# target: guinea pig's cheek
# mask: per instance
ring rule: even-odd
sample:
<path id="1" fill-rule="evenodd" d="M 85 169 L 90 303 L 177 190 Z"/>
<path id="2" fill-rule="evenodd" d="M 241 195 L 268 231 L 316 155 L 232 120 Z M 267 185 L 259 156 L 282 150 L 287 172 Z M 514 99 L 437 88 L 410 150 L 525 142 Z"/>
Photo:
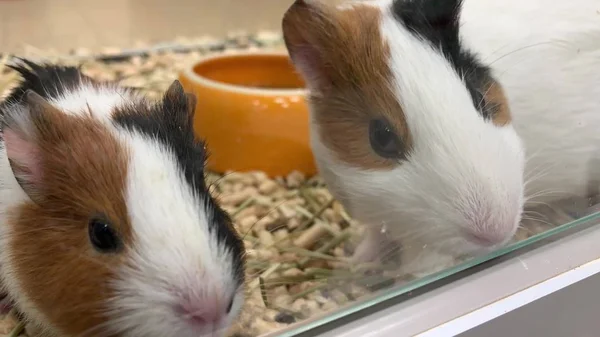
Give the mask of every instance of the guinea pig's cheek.
<path id="1" fill-rule="evenodd" d="M 400 167 L 389 170 L 365 170 L 347 167 L 343 171 L 343 180 L 345 183 L 345 190 L 353 209 L 353 216 L 364 222 L 386 223 L 392 224 L 398 220 L 396 216 L 398 211 L 403 207 L 404 186 L 402 183 L 404 170 Z"/>
<path id="2" fill-rule="evenodd" d="M 500 130 L 502 137 L 503 142 L 506 146 L 508 150 L 512 153 L 513 160 L 517 160 L 519 164 L 523 165 L 525 158 L 525 151 L 521 137 L 517 133 L 512 125 L 507 125 Z"/>

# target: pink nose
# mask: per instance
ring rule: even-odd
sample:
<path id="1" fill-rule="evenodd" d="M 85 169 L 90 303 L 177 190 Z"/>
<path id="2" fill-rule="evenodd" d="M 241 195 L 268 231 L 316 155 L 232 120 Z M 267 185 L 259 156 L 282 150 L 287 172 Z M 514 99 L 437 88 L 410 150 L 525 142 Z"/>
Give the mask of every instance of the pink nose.
<path id="1" fill-rule="evenodd" d="M 499 231 L 467 231 L 466 236 L 467 240 L 479 245 L 484 246 L 493 246 L 501 243 L 505 241 L 507 237 L 506 233 Z"/>
<path id="2" fill-rule="evenodd" d="M 225 312 L 219 309 L 217 303 L 219 302 L 208 299 L 202 303 L 190 303 L 190 301 L 183 301 L 178 305 L 175 308 L 176 313 L 184 319 L 194 325 L 200 326 L 217 324 L 225 313 Z"/>

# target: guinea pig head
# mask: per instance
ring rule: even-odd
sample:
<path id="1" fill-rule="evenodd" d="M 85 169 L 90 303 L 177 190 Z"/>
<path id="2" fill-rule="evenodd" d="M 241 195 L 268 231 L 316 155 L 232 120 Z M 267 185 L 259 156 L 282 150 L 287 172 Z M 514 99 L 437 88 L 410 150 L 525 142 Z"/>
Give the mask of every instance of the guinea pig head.
<path id="1" fill-rule="evenodd" d="M 307 82 L 311 112 L 311 142 L 321 173 L 332 191 L 354 217 L 368 225 L 385 225 L 394 238 L 419 241 L 430 249 L 460 255 L 485 251 L 507 242 L 517 229 L 522 214 L 524 154 L 520 139 L 511 125 L 510 111 L 501 86 L 494 79 L 489 69 L 479 62 L 476 56 L 461 46 L 459 35 L 460 1 L 385 1 L 355 2 L 335 7 L 312 1 L 297 0 L 287 11 L 283 20 L 284 39 L 294 65 Z"/>
<path id="2" fill-rule="evenodd" d="M 152 104 L 142 99 L 115 107 L 111 116 L 97 118 L 92 104 L 82 114 L 66 113 L 32 91 L 25 93 L 23 108 L 10 110 L 4 122 L 3 137 L 9 161 L 16 181 L 29 198 L 10 209 L 3 242 L 3 277 L 11 296 L 21 311 L 33 321 L 60 336 L 219 336 L 239 311 L 243 301 L 244 265 L 243 246 L 228 216 L 209 195 L 204 180 L 205 149 L 203 143 L 194 137 L 192 121 L 195 100 L 176 81 L 159 103 Z"/>

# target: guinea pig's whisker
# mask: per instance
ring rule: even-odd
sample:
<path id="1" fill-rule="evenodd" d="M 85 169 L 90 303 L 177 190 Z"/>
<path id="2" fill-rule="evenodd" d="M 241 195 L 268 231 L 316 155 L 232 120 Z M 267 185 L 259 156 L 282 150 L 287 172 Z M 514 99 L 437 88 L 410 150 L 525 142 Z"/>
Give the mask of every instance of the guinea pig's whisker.
<path id="1" fill-rule="evenodd" d="M 547 215 L 543 213 L 530 209 L 527 209 L 523 211 L 524 216 L 525 215 L 532 214 L 540 216 L 540 217 L 547 218 Z"/>
<path id="2" fill-rule="evenodd" d="M 568 193 L 564 191 L 555 189 L 544 189 L 546 190 L 541 190 L 534 193 L 525 197 L 525 203 L 528 204 L 535 203 L 535 198 L 538 198 L 550 196 L 568 196 Z M 547 206 L 551 207 L 549 204 Z"/>
<path id="3" fill-rule="evenodd" d="M 526 204 L 532 201 L 535 201 L 535 198 L 539 198 L 552 195 L 553 194 L 559 192 L 556 190 L 552 190 L 546 189 L 548 190 L 541 190 L 529 195 L 525 196 L 524 200 Z"/>
<path id="4" fill-rule="evenodd" d="M 550 170 L 550 168 L 546 168 L 544 169 L 539 171 L 531 174 L 531 177 L 528 177 L 524 179 L 523 187 L 525 191 L 526 193 L 528 188 L 532 183 L 535 183 L 542 178 L 548 174 Z"/>
<path id="5" fill-rule="evenodd" d="M 548 225 L 552 227 L 556 226 L 557 225 L 546 220 L 535 218 L 523 218 L 525 219 L 542 223 Z M 524 226 L 523 228 L 525 228 Z"/>
<path id="6" fill-rule="evenodd" d="M 554 207 L 550 204 L 550 203 L 542 201 L 527 201 L 528 206 L 544 206 L 550 208 Z"/>
<path id="7" fill-rule="evenodd" d="M 502 55 L 491 62 L 487 64 L 488 67 L 501 60 L 506 57 L 521 51 L 527 50 L 527 49 L 536 47 L 549 44 L 553 44 L 556 42 L 552 41 L 548 41 L 544 42 L 541 42 L 521 47 L 513 50 Z"/>
<path id="8" fill-rule="evenodd" d="M 525 190 L 527 190 L 528 185 L 539 180 L 543 177 L 549 173 L 549 172 L 553 167 L 552 165 L 557 165 L 559 164 L 557 163 L 552 163 L 554 164 L 550 165 L 544 165 L 546 166 L 542 169 L 538 171 L 537 170 L 532 170 L 533 173 L 530 177 L 526 178 L 524 184 Z M 538 191 L 535 193 L 540 193 L 541 191 Z M 547 191 L 545 190 L 541 190 L 543 191 Z"/>
<path id="9" fill-rule="evenodd" d="M 548 174 L 549 170 L 550 172 L 554 166 L 552 165 L 557 165 L 557 163 L 548 164 L 544 163 L 539 163 L 537 167 L 532 168 L 528 174 L 524 178 L 525 182 L 524 185 L 526 186 L 528 183 L 533 182 L 547 174 Z M 542 167 L 542 169 L 539 168 Z"/>
<path id="10" fill-rule="evenodd" d="M 528 154 L 526 158 L 525 157 L 525 162 L 526 164 L 530 162 L 531 160 L 535 159 L 542 154 L 544 150 L 546 150 L 549 146 L 549 144 L 545 144 L 547 145 L 538 149 L 534 152 L 532 154 Z M 535 171 L 535 170 L 537 167 L 533 170 L 531 171 Z"/>
<path id="11" fill-rule="evenodd" d="M 540 147 L 534 152 L 531 154 L 527 154 L 526 163 L 533 159 L 537 159 L 540 156 L 544 154 L 544 152 L 552 148 L 552 147 L 556 145 L 552 143 L 548 143 Z M 547 161 L 540 164 L 542 165 L 551 167 L 554 165 L 558 165 L 562 163 L 556 161 L 548 162 Z"/>
<path id="12" fill-rule="evenodd" d="M 486 88 L 485 92 L 483 92 L 480 90 L 478 90 L 481 95 L 481 98 L 479 102 L 478 101 L 478 106 L 482 106 L 484 109 L 488 107 L 491 104 L 497 104 L 492 102 L 485 99 L 487 95 L 494 87 L 490 85 Z M 483 107 L 482 105 L 483 103 Z"/>
<path id="13" fill-rule="evenodd" d="M 540 212 L 538 212 L 531 210 L 527 210 L 522 212 L 524 217 L 529 217 L 530 219 L 530 214 L 536 216 L 537 216 L 541 219 L 545 219 L 548 220 L 548 216 L 547 215 Z"/>
<path id="14" fill-rule="evenodd" d="M 537 45 L 532 45 L 515 49 L 511 51 L 501 55 L 496 59 L 487 65 L 488 67 L 492 65 L 493 63 L 498 61 L 503 58 L 516 52 L 527 49 L 528 47 L 532 47 L 538 45 L 536 44 Z M 502 46 L 493 51 L 489 56 L 483 59 L 482 60 L 482 64 L 486 64 L 489 58 L 490 58 L 499 52 L 503 49 L 509 46 L 510 46 L 510 44 L 506 44 Z M 475 66 L 473 66 L 469 68 L 468 69 L 463 76 L 463 78 L 470 76 L 472 72 L 477 70 L 478 68 Z"/>
<path id="15" fill-rule="evenodd" d="M 519 224 L 518 229 L 520 229 L 528 233 L 529 234 L 535 234 L 537 233 L 526 226 L 520 225 Z"/>
<path id="16" fill-rule="evenodd" d="M 212 183 L 210 184 L 219 187 L 220 184 L 226 181 L 229 176 L 235 172 L 229 172 L 224 174 L 220 176 L 219 177 L 219 178 Z"/>
<path id="17" fill-rule="evenodd" d="M 492 51 L 486 58 L 482 58 L 482 62 L 485 64 L 489 59 L 497 54 L 503 50 L 511 45 L 511 43 L 506 43 Z"/>
<path id="18" fill-rule="evenodd" d="M 254 226 L 255 226 L 262 220 L 268 216 L 274 211 L 276 211 L 278 207 L 279 207 L 287 202 L 290 202 L 290 200 L 285 200 L 281 202 L 272 207 L 267 213 L 258 219 L 253 223 L 242 237 L 242 239 L 245 239 L 248 234 L 253 230 Z"/>
<path id="19" fill-rule="evenodd" d="M 216 180 L 210 184 L 209 185 L 208 187 L 213 186 L 217 187 L 217 191 L 219 187 L 222 182 L 226 182 L 227 180 L 228 179 L 225 179 L 236 172 L 229 172 L 227 173 L 222 175 Z"/>

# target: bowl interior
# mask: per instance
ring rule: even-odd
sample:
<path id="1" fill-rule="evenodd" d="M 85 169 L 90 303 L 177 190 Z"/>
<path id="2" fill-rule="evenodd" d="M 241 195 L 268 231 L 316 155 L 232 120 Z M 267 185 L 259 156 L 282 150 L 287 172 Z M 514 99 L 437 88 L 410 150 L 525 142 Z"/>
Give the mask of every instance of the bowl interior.
<path id="1" fill-rule="evenodd" d="M 292 90 L 303 89 L 305 85 L 304 82 L 295 70 L 287 55 L 265 54 L 248 54 L 244 55 L 230 55 L 207 60 L 196 65 L 193 70 L 195 74 L 207 80 L 217 82 L 221 85 L 228 85 L 234 87 L 254 88 L 255 89 Z"/>

